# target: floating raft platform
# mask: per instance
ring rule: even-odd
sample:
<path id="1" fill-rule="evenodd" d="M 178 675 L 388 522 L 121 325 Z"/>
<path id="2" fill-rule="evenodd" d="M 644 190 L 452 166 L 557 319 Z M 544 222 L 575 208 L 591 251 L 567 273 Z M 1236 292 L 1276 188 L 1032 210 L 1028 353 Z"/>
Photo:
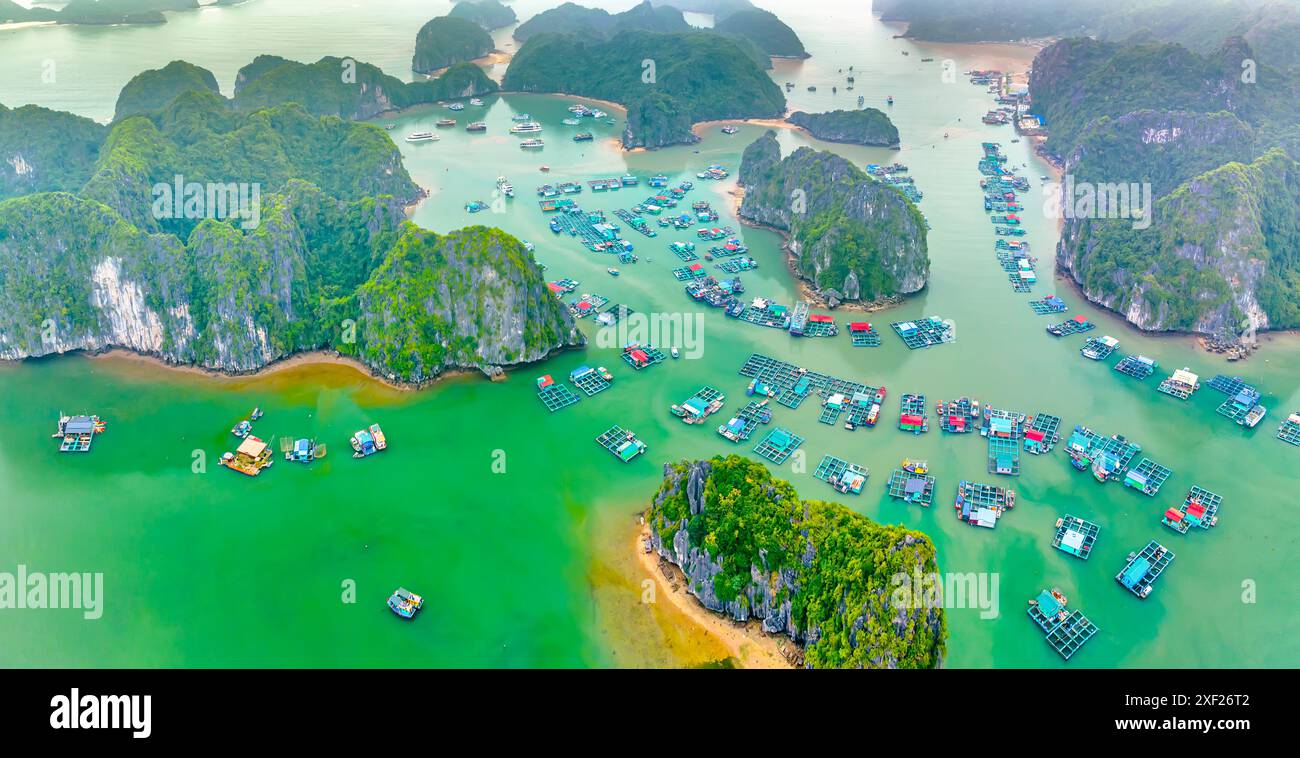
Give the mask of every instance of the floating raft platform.
<path id="1" fill-rule="evenodd" d="M 50 436 L 60 440 L 59 451 L 64 452 L 86 453 L 91 450 L 95 436 L 103 432 L 106 427 L 105 422 L 96 415 L 65 416 L 61 414 L 56 426 L 56 432 Z"/>
<path id="2" fill-rule="evenodd" d="M 1085 427 L 1076 426 L 1067 444 L 1074 465 L 1081 470 L 1087 469 L 1087 464 L 1092 463 L 1094 477 L 1102 482 L 1121 479 L 1121 471 L 1126 469 L 1133 458 L 1141 449 L 1140 445 L 1130 442 L 1123 435 L 1102 436 Z"/>
<path id="3" fill-rule="evenodd" d="M 1068 307 L 1065 302 L 1055 295 L 1048 295 L 1041 299 L 1029 301 L 1029 305 L 1036 315 L 1048 315 L 1060 313 L 1067 311 Z"/>
<path id="4" fill-rule="evenodd" d="M 834 337 L 838 335 L 838 327 L 831 316 L 822 314 L 812 314 L 808 316 L 801 336 L 813 338 L 814 337 Z"/>
<path id="5" fill-rule="evenodd" d="M 596 370 L 584 365 L 571 372 L 569 379 L 573 384 L 587 396 L 590 397 L 609 388 L 612 384 L 610 375 L 602 368 Z"/>
<path id="6" fill-rule="evenodd" d="M 829 484 L 837 491 L 843 494 L 860 494 L 869 476 L 869 472 L 867 468 L 830 455 L 825 455 L 815 470 L 814 477 Z"/>
<path id="7" fill-rule="evenodd" d="M 944 433 L 959 434 L 969 433 L 977 429 L 977 424 L 971 422 L 979 418 L 978 401 L 973 401 L 967 397 L 963 397 L 956 400 L 938 403 L 936 414 L 940 420 L 940 428 Z"/>
<path id="8" fill-rule="evenodd" d="M 1144 457 L 1137 466 L 1128 471 L 1124 480 L 1125 485 L 1152 497 L 1156 495 L 1163 484 L 1172 473 L 1170 469 L 1150 459 Z"/>
<path id="9" fill-rule="evenodd" d="M 755 453 L 777 464 L 781 464 L 804 442 L 804 438 L 795 435 L 785 428 L 777 427 L 770 432 L 758 444 L 754 449 Z"/>
<path id="10" fill-rule="evenodd" d="M 1148 598 L 1154 583 L 1175 558 L 1175 554 L 1154 540 L 1152 540 L 1139 551 L 1129 555 L 1128 562 L 1123 570 L 1115 576 L 1116 581 L 1142 599 Z"/>
<path id="11" fill-rule="evenodd" d="M 1278 439 L 1296 446 L 1300 446 L 1300 410 L 1293 413 L 1285 420 L 1280 425 L 1276 435 Z"/>
<path id="12" fill-rule="evenodd" d="M 1100 338 L 1088 338 L 1080 350 L 1082 356 L 1091 360 L 1102 361 L 1109 357 L 1119 346 L 1119 341 L 1108 335 Z"/>
<path id="13" fill-rule="evenodd" d="M 1162 519 L 1163 524 L 1181 534 L 1186 534 L 1194 527 L 1208 529 L 1217 524 L 1217 513 L 1223 497 L 1197 486 L 1193 486 L 1185 498 L 1181 508 L 1171 508 L 1166 511 Z"/>
<path id="14" fill-rule="evenodd" d="M 751 386 L 751 394 L 755 391 L 775 398 L 779 404 L 796 410 L 814 388 L 813 380 L 816 375 L 810 374 L 807 370 L 789 363 L 755 353 L 750 356 L 740 370 L 741 375 L 754 380 Z"/>
<path id="15" fill-rule="evenodd" d="M 842 393 L 835 392 L 829 395 L 823 402 L 822 409 L 819 415 L 819 422 L 832 425 L 836 423 L 845 409 L 849 399 Z"/>
<path id="16" fill-rule="evenodd" d="M 596 442 L 621 461 L 626 463 L 647 451 L 647 446 L 630 431 L 624 429 L 619 426 L 614 425 L 596 438 Z"/>
<path id="17" fill-rule="evenodd" d="M 867 322 L 851 322 L 848 326 L 851 343 L 854 347 L 879 347 L 881 344 L 881 338 L 879 332 L 875 330 L 874 326 Z"/>
<path id="18" fill-rule="evenodd" d="M 960 519 L 974 526 L 994 528 L 999 518 L 1008 510 L 1014 508 L 1016 494 L 1012 490 L 990 485 L 962 480 L 958 486 L 954 507 Z"/>
<path id="19" fill-rule="evenodd" d="M 1068 611 L 1066 598 L 1057 590 L 1043 590 L 1035 600 L 1030 603 L 1027 614 L 1045 633 L 1045 638 L 1049 645 L 1061 655 L 1067 661 L 1089 640 L 1098 633 L 1099 629 L 1079 610 Z"/>
<path id="20" fill-rule="evenodd" d="M 1191 372 L 1186 368 L 1174 372 L 1170 377 L 1161 382 L 1156 391 L 1160 392 L 1182 400 L 1187 400 L 1199 387 L 1199 377 Z"/>
<path id="21" fill-rule="evenodd" d="M 919 504 L 927 507 L 932 503 L 936 478 L 928 474 L 928 464 L 924 461 L 916 461 L 904 460 L 901 466 L 892 472 L 887 486 L 889 496 L 906 502 Z"/>
<path id="22" fill-rule="evenodd" d="M 547 410 L 553 413 L 576 403 L 581 399 L 571 391 L 566 386 L 555 382 L 549 374 L 537 379 L 537 395 Z"/>
<path id="23" fill-rule="evenodd" d="M 696 279 L 702 279 L 708 275 L 702 264 L 698 263 L 693 263 L 689 265 L 674 269 L 671 272 L 675 279 L 679 281 L 692 281 Z"/>
<path id="24" fill-rule="evenodd" d="M 710 416 L 720 410 L 725 400 L 723 393 L 713 387 L 706 385 L 697 390 L 694 394 L 680 405 L 675 405 L 670 409 L 674 415 L 682 419 L 684 423 L 689 424 L 701 423 Z"/>
<path id="25" fill-rule="evenodd" d="M 1243 389 L 1252 387 L 1239 377 L 1229 377 L 1220 373 L 1207 382 L 1207 386 L 1230 397 L 1239 393 Z"/>
<path id="26" fill-rule="evenodd" d="M 928 427 L 926 403 L 926 397 L 922 394 L 904 393 L 900 399 L 900 412 L 899 429 L 917 434 L 928 432 Z"/>
<path id="27" fill-rule="evenodd" d="M 1061 423 L 1061 418 L 1041 412 L 1030 417 L 1024 430 L 1024 438 L 1023 447 L 1026 452 L 1037 455 L 1050 452 L 1060 440 L 1059 430 Z"/>
<path id="28" fill-rule="evenodd" d="M 771 411 L 766 400 L 760 401 L 751 401 L 727 423 L 719 426 L 718 433 L 725 438 L 735 443 L 748 440 L 760 423 L 765 424 L 771 421 Z"/>
<path id="29" fill-rule="evenodd" d="M 987 408 L 984 412 L 984 425 L 980 433 L 988 438 L 988 452 L 987 461 L 988 473 L 1013 476 L 1020 476 L 1020 464 L 1021 440 L 1026 416 L 1019 413 Z"/>
<path id="30" fill-rule="evenodd" d="M 1095 325 L 1082 315 L 1078 315 L 1059 324 L 1046 327 L 1046 331 L 1050 334 L 1057 337 L 1062 337 L 1089 332 L 1095 328 Z"/>
<path id="31" fill-rule="evenodd" d="M 624 304 L 613 304 L 596 317 L 597 322 L 607 326 L 612 326 L 627 318 L 636 312 L 633 308 Z"/>
<path id="32" fill-rule="evenodd" d="M 725 273 L 735 274 L 755 269 L 759 266 L 753 259 L 746 256 L 724 261 L 718 264 L 718 268 Z"/>
<path id="33" fill-rule="evenodd" d="M 932 316 L 912 321 L 900 322 L 893 322 L 891 326 L 909 349 L 919 349 L 952 342 L 956 339 L 951 325 L 936 317 Z"/>
<path id="34" fill-rule="evenodd" d="M 652 346 L 640 346 L 635 344 L 624 348 L 622 355 L 625 362 L 637 371 L 665 361 L 667 357 L 662 351 Z"/>
<path id="35" fill-rule="evenodd" d="M 1139 380 L 1144 380 L 1153 374 L 1158 367 L 1157 361 L 1141 355 L 1126 356 L 1113 367 L 1115 371 Z"/>
<path id="36" fill-rule="evenodd" d="M 669 245 L 669 250 L 675 254 L 682 261 L 687 263 L 697 261 L 699 257 L 695 250 L 695 243 L 677 241 L 679 242 L 674 242 Z"/>
<path id="37" fill-rule="evenodd" d="M 738 317 L 741 321 L 763 327 L 787 330 L 790 325 L 790 316 L 786 306 L 772 303 L 761 298 L 756 298 Z"/>
<path id="38" fill-rule="evenodd" d="M 1099 535 L 1100 527 L 1095 523 L 1067 514 L 1056 521 L 1056 530 L 1052 544 L 1056 549 L 1084 560 L 1088 559 Z"/>
<path id="39" fill-rule="evenodd" d="M 1253 386 L 1246 383 L 1238 377 L 1227 377 L 1223 375 L 1217 375 L 1207 383 L 1209 387 L 1226 395 L 1225 401 L 1216 408 L 1216 413 L 1230 419 L 1238 425 L 1253 428 L 1263 419 L 1267 411 L 1259 402 L 1262 394 Z"/>

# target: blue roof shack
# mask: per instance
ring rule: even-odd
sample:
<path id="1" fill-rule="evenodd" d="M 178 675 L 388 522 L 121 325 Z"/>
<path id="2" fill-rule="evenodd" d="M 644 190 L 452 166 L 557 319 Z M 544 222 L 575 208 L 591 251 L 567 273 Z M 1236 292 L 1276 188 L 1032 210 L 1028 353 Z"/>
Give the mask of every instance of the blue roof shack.
<path id="1" fill-rule="evenodd" d="M 1015 462 L 1012 456 L 1005 454 L 1001 454 L 996 457 L 995 468 L 997 474 L 1014 475 L 1015 471 Z"/>
<path id="2" fill-rule="evenodd" d="M 1130 589 L 1134 588 L 1143 580 L 1151 566 L 1150 561 L 1145 558 L 1139 558 L 1123 573 L 1121 581 L 1124 586 Z"/>

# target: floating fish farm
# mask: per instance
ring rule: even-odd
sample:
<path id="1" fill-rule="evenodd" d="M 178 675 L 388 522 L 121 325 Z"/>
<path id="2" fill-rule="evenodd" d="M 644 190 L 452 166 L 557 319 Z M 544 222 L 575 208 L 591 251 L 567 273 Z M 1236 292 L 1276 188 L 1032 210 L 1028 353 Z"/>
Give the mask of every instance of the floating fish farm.
<path id="1" fill-rule="evenodd" d="M 1013 476 L 1020 476 L 1020 463 L 1021 441 L 1025 419 L 1024 414 L 988 408 L 984 413 L 984 426 L 980 433 L 988 438 L 988 473 Z"/>
<path id="2" fill-rule="evenodd" d="M 1066 605 L 1066 598 L 1057 590 L 1050 591 L 1044 590 L 1029 606 L 1028 615 L 1045 633 L 1045 638 L 1049 645 L 1068 661 L 1089 640 L 1099 632 L 1098 628 L 1079 610 L 1069 611 Z"/>
<path id="3" fill-rule="evenodd" d="M 1223 375 L 1217 375 L 1207 383 L 1209 387 L 1226 395 L 1226 400 L 1216 408 L 1216 413 L 1230 419 L 1238 425 L 1253 428 L 1263 419 L 1267 411 L 1260 403 L 1262 395 L 1256 388 L 1237 377 L 1227 377 Z"/>
<path id="4" fill-rule="evenodd" d="M 1281 424 L 1276 435 L 1278 439 L 1293 445 L 1300 446 L 1300 411 L 1293 413 L 1285 420 Z"/>
<path id="5" fill-rule="evenodd" d="M 920 349 L 955 341 L 955 332 L 951 324 L 945 322 L 939 318 L 934 316 L 912 321 L 900 322 L 893 322 L 891 326 L 909 349 Z"/>
<path id="6" fill-rule="evenodd" d="M 927 507 L 932 503 L 934 495 L 935 478 L 929 475 L 928 463 L 924 461 L 912 461 L 904 459 L 900 467 L 891 473 L 887 487 L 889 496 L 908 503 L 919 504 Z"/>
<path id="7" fill-rule="evenodd" d="M 1123 586 L 1142 599 L 1147 598 L 1152 590 L 1154 583 L 1174 559 L 1175 554 L 1153 539 L 1138 552 L 1130 553 L 1126 567 L 1114 577 Z"/>
<path id="8" fill-rule="evenodd" d="M 646 451 L 647 446 L 630 431 L 614 425 L 596 438 L 596 442 L 625 464 Z"/>
<path id="9" fill-rule="evenodd" d="M 959 434 L 970 433 L 976 429 L 976 425 L 971 423 L 971 419 L 979 419 L 978 402 L 965 397 L 952 401 L 940 402 L 937 407 L 936 413 L 940 420 L 940 428 L 944 433 Z"/>
<path id="10" fill-rule="evenodd" d="M 1093 474 L 1098 481 L 1103 482 L 1121 479 L 1121 473 L 1141 449 L 1140 445 L 1130 442 L 1123 435 L 1102 436 L 1085 427 L 1076 426 L 1067 443 L 1067 448 L 1072 464 L 1076 469 L 1085 470 L 1091 465 Z"/>
<path id="11" fill-rule="evenodd" d="M 867 322 L 850 322 L 848 326 L 852 346 L 857 347 L 878 347 L 882 344 L 879 332 L 875 330 L 874 326 Z"/>
<path id="12" fill-rule="evenodd" d="M 1186 534 L 1193 528 L 1208 529 L 1217 524 L 1217 513 L 1223 497 L 1197 486 L 1193 486 L 1185 498 L 1181 508 L 1168 508 L 1162 518 L 1162 523 L 1180 534 Z"/>
<path id="13" fill-rule="evenodd" d="M 1199 387 L 1199 377 L 1186 368 L 1174 372 L 1170 377 L 1161 382 L 1157 389 L 1160 392 L 1182 400 L 1187 400 Z"/>
<path id="14" fill-rule="evenodd" d="M 1059 430 L 1061 423 L 1061 418 L 1045 413 L 1037 413 L 1030 417 L 1024 430 L 1024 440 L 1023 447 L 1026 452 L 1037 455 L 1050 452 L 1060 440 Z"/>
<path id="15" fill-rule="evenodd" d="M 605 390 L 612 386 L 612 376 L 603 369 L 593 369 L 588 366 L 583 365 L 571 372 L 569 379 L 576 387 L 589 397 Z"/>
<path id="16" fill-rule="evenodd" d="M 708 275 L 702 264 L 698 263 L 693 263 L 689 265 L 671 270 L 671 274 L 679 281 L 689 281 L 697 279 L 702 279 Z"/>
<path id="17" fill-rule="evenodd" d="M 1158 367 L 1155 360 L 1140 355 L 1135 356 L 1126 356 L 1113 367 L 1115 371 L 1139 380 L 1144 380 L 1153 374 Z"/>
<path id="18" fill-rule="evenodd" d="M 1096 327 L 1084 315 L 1078 315 L 1059 324 L 1046 327 L 1046 331 L 1050 334 L 1057 337 L 1063 337 L 1088 332 Z"/>
<path id="19" fill-rule="evenodd" d="M 781 464 L 804 442 L 804 438 L 798 436 L 786 429 L 779 427 L 769 432 L 758 444 L 753 450 L 756 454 L 777 464 Z"/>
<path id="20" fill-rule="evenodd" d="M 1088 338 L 1080 351 L 1082 356 L 1091 360 L 1101 361 L 1109 357 L 1119 346 L 1119 341 L 1108 335 L 1100 338 Z"/>
<path id="21" fill-rule="evenodd" d="M 1050 315 L 1064 312 L 1068 310 L 1066 303 L 1055 295 L 1050 294 L 1041 299 L 1029 301 L 1029 305 L 1036 315 Z"/>
<path id="22" fill-rule="evenodd" d="M 634 344 L 624 348 L 622 355 L 625 362 L 637 371 L 665 361 L 667 356 L 660 350 L 652 346 L 639 346 Z"/>
<path id="23" fill-rule="evenodd" d="M 556 383 L 550 375 L 546 375 L 537 379 L 537 394 L 544 406 L 552 413 L 577 403 L 581 399 L 564 385 Z"/>
<path id="24" fill-rule="evenodd" d="M 1056 530 L 1052 544 L 1056 549 L 1084 560 L 1088 559 L 1099 535 L 1100 527 L 1094 523 L 1068 514 L 1056 521 Z"/>
<path id="25" fill-rule="evenodd" d="M 719 426 L 718 433 L 725 438 L 735 443 L 748 440 L 759 424 L 770 423 L 772 416 L 766 400 L 749 402 L 744 408 L 725 424 Z"/>
<path id="26" fill-rule="evenodd" d="M 928 431 L 926 400 L 925 395 L 906 393 L 900 397 L 900 411 L 899 430 L 920 434 Z"/>
<path id="27" fill-rule="evenodd" d="M 814 477 L 829 484 L 837 491 L 843 494 L 860 494 L 869 476 L 869 471 L 864 467 L 827 454 L 821 461 L 814 472 Z"/>
<path id="28" fill-rule="evenodd" d="M 954 507 L 960 519 L 972 525 L 987 528 L 994 528 L 999 518 L 1007 511 L 1015 507 L 1015 492 L 1001 487 L 962 480 L 958 486 Z"/>

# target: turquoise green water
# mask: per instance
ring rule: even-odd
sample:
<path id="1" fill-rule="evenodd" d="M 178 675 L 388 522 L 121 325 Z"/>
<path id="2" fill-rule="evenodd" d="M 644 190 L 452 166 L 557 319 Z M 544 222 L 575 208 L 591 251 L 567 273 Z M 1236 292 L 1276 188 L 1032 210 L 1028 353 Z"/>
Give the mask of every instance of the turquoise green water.
<path id="1" fill-rule="evenodd" d="M 345 368 L 314 366 L 244 381 L 205 378 L 123 361 L 67 357 L 0 367 L 0 568 L 19 563 L 44 571 L 103 571 L 105 616 L 88 622 L 76 611 L 6 611 L 0 635 L 2 665 L 382 665 L 583 666 L 693 663 L 692 652 L 675 650 L 641 600 L 626 548 L 664 460 L 739 451 L 707 428 L 685 427 L 666 411 L 704 383 L 720 387 L 737 407 L 746 382 L 735 371 L 754 350 L 891 390 L 882 426 L 854 433 L 817 423 L 815 409 L 776 410 L 776 422 L 805 436 L 810 469 L 826 452 L 865 464 L 874 472 L 865 493 L 846 504 L 874 518 L 921 529 L 934 537 L 945 572 L 998 572 L 1000 618 L 982 621 L 977 610 L 951 610 L 948 666 L 1062 666 L 1023 613 L 1026 598 L 1057 585 L 1103 629 L 1071 666 L 1278 666 L 1300 662 L 1290 630 L 1300 618 L 1288 560 L 1296 548 L 1294 449 L 1271 438 L 1279 417 L 1300 405 L 1300 343 L 1276 336 L 1247 364 L 1230 365 L 1181 338 L 1148 338 L 1089 306 L 1063 282 L 1054 283 L 1073 310 L 1168 369 L 1239 373 L 1263 388 L 1271 416 L 1249 433 L 1216 416 L 1212 390 L 1181 403 L 1077 355 L 1080 339 L 1052 340 L 996 264 L 974 170 L 981 140 L 996 139 L 1033 180 L 1046 171 L 1009 132 L 978 124 L 989 103 L 981 87 L 942 83 L 935 58 L 953 57 L 958 72 L 978 65 L 974 50 L 928 48 L 897 39 L 855 2 L 810 6 L 771 4 L 800 34 L 815 57 L 777 66 L 775 80 L 796 82 L 791 108 L 820 110 L 893 96 L 902 152 L 822 144 L 782 130 L 784 149 L 811 143 L 862 163 L 898 160 L 912 166 L 931 224 L 932 279 L 927 291 L 872 321 L 939 315 L 957 322 L 957 343 L 911 353 L 889 332 L 879 349 L 852 349 L 846 340 L 798 340 L 704 312 L 704 356 L 633 373 L 608 348 L 569 353 L 499 384 L 460 378 L 417 393 L 392 391 Z M 614 126 L 584 146 L 567 139 L 565 100 L 507 95 L 487 103 L 488 136 L 445 130 L 439 143 L 400 146 L 414 179 L 433 192 L 414 220 L 438 230 L 485 222 L 533 241 L 550 277 L 568 276 L 641 312 L 698 312 L 667 271 L 678 265 L 665 246 L 683 233 L 631 238 L 644 260 L 611 279 L 604 260 L 550 234 L 530 192 L 540 182 L 637 172 L 686 178 L 710 162 L 738 166 L 740 152 L 763 128 L 751 125 L 730 137 L 711 127 L 700 145 L 625 155 L 611 142 Z M 262 51 L 310 60 L 325 54 L 354 55 L 402 75 L 418 23 L 439 10 L 412 1 L 378 5 L 260 0 L 242 7 L 175 15 L 167 27 L 106 30 L 32 29 L 1 32 L 0 64 L 20 72 L 48 57 L 61 62 L 56 86 L 7 80 L 0 103 L 35 102 L 102 118 L 110 114 L 118 86 L 139 70 L 182 57 L 213 69 L 227 90 L 237 68 Z M 913 390 L 934 400 L 961 395 L 1127 435 L 1176 472 L 1157 499 L 1074 472 L 1063 453 L 1024 459 L 1017 507 L 992 531 L 969 528 L 946 505 L 959 478 L 987 479 L 983 439 L 904 435 L 890 426 L 899 394 Z M 318 436 L 332 444 L 332 456 L 308 469 L 281 461 L 255 481 L 219 469 L 215 458 L 233 445 L 229 427 L 257 404 L 267 411 L 261 436 Z M 546 414 L 532 394 L 532 377 L 543 371 L 561 376 L 582 362 L 609 366 L 616 387 L 559 414 Z M 1112 581 L 1127 554 L 1155 537 L 1179 556 L 1148 601 L 1139 601 Z M 1161 527 L 1158 516 L 1194 482 L 1225 495 L 1219 527 L 1183 537 Z M 903 455 L 930 459 L 941 493 L 931 509 L 896 504 L 882 493 L 887 473 Z M 795 292 L 771 232 L 742 231 L 761 268 L 744 276 L 750 293 L 791 303 Z M 58 410 L 101 413 L 110 425 L 89 456 L 59 456 L 48 437 Z M 1053 523 L 1066 511 L 1101 523 L 1101 540 L 1087 563 L 1051 550 Z M 649 444 L 649 455 L 622 466 L 591 441 L 612 422 L 633 429 Z M 1043 279 L 1034 297 L 1055 288 L 1045 273 L 1057 232 L 1038 212 L 1036 186 L 1025 215 Z M 384 424 L 391 449 L 377 458 L 357 462 L 344 453 L 349 432 L 372 420 Z M 529 111 L 546 125 L 544 154 L 523 153 L 504 129 L 516 111 Z M 382 601 L 399 584 L 426 595 L 431 603 L 415 624 L 398 624 Z M 466 200 L 488 200 L 497 175 L 508 175 L 521 193 L 502 213 L 465 214 Z M 710 199 L 734 227 L 728 184 L 698 183 L 691 197 Z M 809 497 L 830 497 L 831 489 L 789 465 L 777 469 Z M 433 109 L 384 118 L 402 135 L 442 115 Z M 582 197 L 584 207 L 612 209 L 642 197 L 627 193 Z M 849 64 L 859 73 L 854 93 L 828 91 Z M 206 455 L 207 473 L 193 472 L 196 449 Z M 356 603 L 343 602 L 347 581 L 355 582 Z M 1254 586 L 1257 602 L 1243 602 L 1243 582 Z M 522 18 L 541 3 L 517 3 Z"/>

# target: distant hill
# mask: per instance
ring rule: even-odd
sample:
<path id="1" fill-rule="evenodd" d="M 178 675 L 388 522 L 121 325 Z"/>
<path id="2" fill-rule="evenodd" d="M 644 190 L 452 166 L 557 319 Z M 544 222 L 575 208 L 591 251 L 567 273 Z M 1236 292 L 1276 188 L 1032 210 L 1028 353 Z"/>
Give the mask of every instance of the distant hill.
<path id="1" fill-rule="evenodd" d="M 785 58 L 805 58 L 810 57 L 796 33 L 773 13 L 759 9 L 737 11 L 724 17 L 715 23 L 713 31 L 746 39 L 754 43 L 768 55 Z"/>
<path id="2" fill-rule="evenodd" d="M 462 18 L 446 16 L 435 18 L 425 24 L 417 33 L 412 63 L 412 71 L 427 74 L 452 65 L 482 57 L 493 51 L 494 43 L 488 32 L 475 22 Z"/>
<path id="3" fill-rule="evenodd" d="M 647 0 L 624 12 L 612 14 L 602 9 L 589 8 L 569 2 L 538 14 L 521 24 L 513 33 L 514 39 L 524 42 L 536 35 L 547 33 L 569 33 L 592 37 L 609 37 L 621 31 L 635 30 L 667 33 L 688 31 L 693 28 L 684 19 L 680 10 L 670 6 L 656 7 Z"/>
<path id="4" fill-rule="evenodd" d="M 508 26 L 516 22 L 517 17 L 513 9 L 503 4 L 498 0 L 460 0 L 447 15 L 473 21 L 489 31 Z"/>

